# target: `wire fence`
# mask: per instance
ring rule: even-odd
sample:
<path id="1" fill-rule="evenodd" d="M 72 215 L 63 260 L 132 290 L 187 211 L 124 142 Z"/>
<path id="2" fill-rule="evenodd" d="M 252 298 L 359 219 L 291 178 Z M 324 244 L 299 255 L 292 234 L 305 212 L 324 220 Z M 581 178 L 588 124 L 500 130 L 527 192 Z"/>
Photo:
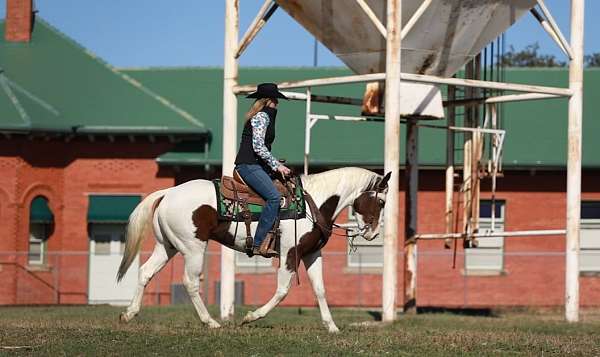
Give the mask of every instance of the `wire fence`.
<path id="1" fill-rule="evenodd" d="M 559 251 L 531 252 L 480 250 L 475 256 L 471 252 L 440 250 L 420 250 L 417 259 L 417 301 L 419 306 L 432 306 L 469 308 L 504 306 L 559 306 L 564 304 L 565 254 Z M 91 255 L 87 252 L 47 252 L 42 258 L 25 253 L 0 252 L 0 305 L 27 304 L 110 304 L 123 305 L 129 302 L 137 285 L 137 274 L 139 267 L 149 256 L 151 252 L 143 252 L 120 284 L 116 283 L 115 275 L 121 256 L 117 254 Z M 323 252 L 323 275 L 328 303 L 332 306 L 361 307 L 377 307 L 381 306 L 382 266 L 382 251 L 373 250 L 359 251 L 353 253 L 335 252 Z M 239 254 L 236 265 L 236 303 L 246 305 L 263 305 L 276 291 L 278 259 L 249 258 Z M 149 283 L 144 292 L 144 305 L 156 305 L 190 303 L 183 281 L 184 261 L 178 254 Z M 581 259 L 586 265 L 581 268 L 581 305 L 586 306 L 600 306 L 600 263 L 600 253 L 582 251 Z M 220 283 L 220 255 L 218 251 L 208 251 L 205 257 L 200 292 L 206 304 L 218 304 Z M 300 285 L 293 278 L 291 291 L 281 305 L 294 306 L 315 306 L 316 302 L 306 270 L 303 266 L 299 269 Z M 398 305 L 403 306 L 403 259 L 399 253 L 398 270 Z"/>

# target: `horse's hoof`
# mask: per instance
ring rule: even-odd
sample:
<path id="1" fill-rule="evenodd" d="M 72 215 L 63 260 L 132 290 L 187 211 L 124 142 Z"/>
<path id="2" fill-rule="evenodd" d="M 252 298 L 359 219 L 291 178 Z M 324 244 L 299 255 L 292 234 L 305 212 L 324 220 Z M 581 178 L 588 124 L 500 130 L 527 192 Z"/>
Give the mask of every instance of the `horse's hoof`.
<path id="1" fill-rule="evenodd" d="M 213 320 L 212 320 L 208 322 L 208 327 L 212 329 L 222 328 L 221 327 L 221 325 L 217 322 Z"/>
<path id="2" fill-rule="evenodd" d="M 132 319 L 128 317 L 126 312 L 124 312 L 120 314 L 119 319 L 121 323 L 127 323 Z"/>
<path id="3" fill-rule="evenodd" d="M 243 319 L 240 324 L 240 326 L 247 324 L 256 320 L 253 315 L 252 312 L 248 312 Z"/>
<path id="4" fill-rule="evenodd" d="M 337 326 L 333 323 L 324 323 L 325 327 L 327 328 L 328 332 L 333 334 L 337 333 L 341 332 L 340 331 Z"/>

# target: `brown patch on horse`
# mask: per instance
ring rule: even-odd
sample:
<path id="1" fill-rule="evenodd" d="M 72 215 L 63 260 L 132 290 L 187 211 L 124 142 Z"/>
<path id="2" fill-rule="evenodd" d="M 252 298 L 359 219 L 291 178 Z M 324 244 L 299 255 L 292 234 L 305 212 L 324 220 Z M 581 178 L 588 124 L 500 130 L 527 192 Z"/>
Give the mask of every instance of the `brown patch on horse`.
<path id="1" fill-rule="evenodd" d="M 363 192 L 354 202 L 353 207 L 354 211 L 358 213 L 362 216 L 364 222 L 372 227 L 372 229 L 376 229 L 379 222 L 380 213 L 383 208 L 383 206 L 378 198 L 371 192 Z"/>
<path id="2" fill-rule="evenodd" d="M 291 272 L 296 271 L 297 267 L 293 266 L 297 263 L 299 265 L 302 257 L 317 250 L 323 237 L 322 229 L 318 227 L 314 222 L 313 227 L 311 231 L 302 235 L 297 247 L 298 255 L 298 260 L 295 255 L 296 251 L 293 247 L 288 251 L 286 262 L 286 268 Z M 340 199 L 340 196 L 335 195 L 326 200 L 319 209 L 325 221 L 327 228 L 331 229 L 333 222 L 333 216 Z"/>
<path id="3" fill-rule="evenodd" d="M 217 211 L 212 207 L 208 205 L 202 205 L 192 212 L 192 220 L 195 227 L 196 227 L 195 236 L 202 241 L 212 240 L 229 247 L 233 247 L 235 239 L 228 231 L 231 222 L 219 222 Z"/>

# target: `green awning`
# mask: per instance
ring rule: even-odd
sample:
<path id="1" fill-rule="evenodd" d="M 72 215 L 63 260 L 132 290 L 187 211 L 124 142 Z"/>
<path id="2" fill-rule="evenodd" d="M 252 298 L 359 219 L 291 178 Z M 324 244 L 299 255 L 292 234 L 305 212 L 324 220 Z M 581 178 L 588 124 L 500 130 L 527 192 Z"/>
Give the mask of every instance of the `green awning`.
<path id="1" fill-rule="evenodd" d="M 88 218 L 88 222 L 105 223 L 116 223 L 127 222 L 131 213 L 141 200 L 141 197 L 137 195 L 93 195 L 89 197 Z"/>
<path id="2" fill-rule="evenodd" d="M 37 197 L 31 202 L 30 217 L 30 223 L 49 223 L 53 222 L 54 217 L 49 207 L 46 199 L 42 197 Z"/>

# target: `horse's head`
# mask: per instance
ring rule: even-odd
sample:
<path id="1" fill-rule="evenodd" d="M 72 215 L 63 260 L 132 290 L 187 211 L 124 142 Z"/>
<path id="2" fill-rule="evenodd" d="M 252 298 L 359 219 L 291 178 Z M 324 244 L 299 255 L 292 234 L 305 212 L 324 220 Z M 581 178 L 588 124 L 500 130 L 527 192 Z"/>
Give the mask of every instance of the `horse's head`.
<path id="1" fill-rule="evenodd" d="M 374 186 L 369 187 L 364 191 L 360 193 L 353 203 L 353 207 L 359 228 L 360 235 L 365 239 L 370 241 L 374 239 L 379 235 L 380 227 L 379 223 L 382 215 L 388 189 L 388 182 L 392 172 L 388 172 L 383 178 L 378 180 Z"/>

